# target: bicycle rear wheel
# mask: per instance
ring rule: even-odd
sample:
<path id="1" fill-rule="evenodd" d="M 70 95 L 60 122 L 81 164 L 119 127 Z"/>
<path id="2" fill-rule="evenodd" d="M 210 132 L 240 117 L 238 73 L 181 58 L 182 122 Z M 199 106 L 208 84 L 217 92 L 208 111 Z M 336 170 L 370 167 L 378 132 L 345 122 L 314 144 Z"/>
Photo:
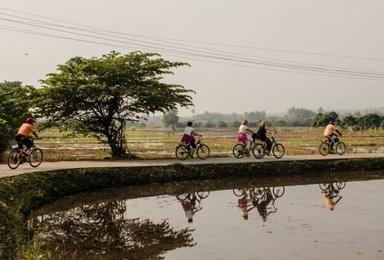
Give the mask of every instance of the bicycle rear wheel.
<path id="1" fill-rule="evenodd" d="M 285 153 L 285 149 L 283 145 L 279 143 L 277 143 L 273 146 L 272 151 L 272 152 L 275 158 L 279 159 L 283 157 Z"/>
<path id="2" fill-rule="evenodd" d="M 342 155 L 346 152 L 346 145 L 342 142 L 338 142 L 336 145 L 336 150 L 337 154 Z"/>
<path id="3" fill-rule="evenodd" d="M 10 169 L 15 169 L 21 164 L 21 160 L 19 159 L 22 159 L 20 155 L 20 153 L 19 149 L 12 149 L 9 154 L 8 156 L 7 163 Z"/>
<path id="4" fill-rule="evenodd" d="M 42 149 L 38 148 L 32 148 L 32 151 L 30 152 L 29 159 L 29 164 L 33 167 L 37 167 L 42 163 L 43 159 L 43 153 Z"/>
<path id="5" fill-rule="evenodd" d="M 236 144 L 233 148 L 233 156 L 234 154 L 235 158 L 238 158 L 239 159 L 244 157 L 245 156 L 244 149 L 245 151 L 244 146 L 243 144 Z"/>
<path id="6" fill-rule="evenodd" d="M 197 149 L 197 156 L 202 160 L 204 160 L 208 158 L 210 154 L 210 149 L 207 145 L 203 144 L 201 144 Z"/>
<path id="7" fill-rule="evenodd" d="M 265 155 L 265 149 L 264 145 L 263 145 L 260 143 L 256 143 L 253 148 L 252 151 L 253 154 L 256 159 L 262 159 Z"/>
<path id="8" fill-rule="evenodd" d="M 329 146 L 328 142 L 323 142 L 320 144 L 319 151 L 321 155 L 326 156 L 329 152 Z"/>
<path id="9" fill-rule="evenodd" d="M 189 150 L 187 146 L 183 145 L 180 145 L 176 147 L 176 151 L 175 151 L 177 159 L 182 160 L 186 160 L 188 156 L 189 152 Z"/>

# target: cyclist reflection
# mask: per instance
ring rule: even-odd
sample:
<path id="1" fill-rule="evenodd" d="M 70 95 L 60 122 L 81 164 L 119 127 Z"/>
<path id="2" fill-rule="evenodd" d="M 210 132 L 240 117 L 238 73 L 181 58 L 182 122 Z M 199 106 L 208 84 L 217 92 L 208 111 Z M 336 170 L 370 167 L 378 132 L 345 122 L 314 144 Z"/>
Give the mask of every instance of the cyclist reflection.
<path id="1" fill-rule="evenodd" d="M 249 200 L 248 195 L 245 191 L 242 197 L 238 199 L 238 207 L 240 211 L 240 213 L 244 220 L 248 220 L 248 212 L 251 210 L 255 208 L 255 206 L 251 207 L 248 206 L 252 206 L 252 199 L 250 199 Z"/>
<path id="2" fill-rule="evenodd" d="M 264 222 L 266 221 L 268 215 L 277 211 L 276 207 L 274 206 L 275 198 L 274 198 L 270 189 L 271 188 L 266 188 L 264 191 L 265 194 L 264 195 L 262 199 L 257 199 L 254 201 L 254 205 L 255 205 L 259 213 L 259 214 Z M 271 207 L 268 207 L 268 206 L 272 201 Z M 272 209 L 269 211 L 267 210 Z"/>
<path id="3" fill-rule="evenodd" d="M 342 189 L 346 186 L 346 182 L 339 182 L 335 183 L 325 183 L 319 184 L 321 190 L 324 195 L 324 202 L 325 206 L 330 210 L 333 211 L 336 205 L 342 198 L 339 193 L 341 189 Z"/>
<path id="4" fill-rule="evenodd" d="M 248 212 L 253 209 L 256 208 L 263 221 L 266 221 L 268 215 L 277 211 L 277 209 L 274 205 L 277 198 L 281 197 L 285 193 L 285 189 L 282 185 L 282 187 L 274 187 L 272 188 L 268 187 L 264 187 L 244 189 L 234 189 L 233 191 L 236 196 L 241 198 L 238 199 L 238 205 L 241 214 L 245 220 L 248 219 Z"/>
<path id="5" fill-rule="evenodd" d="M 180 201 L 186 217 L 187 217 L 188 222 L 191 223 L 193 222 L 193 218 L 196 212 L 202 210 L 201 200 L 207 198 L 209 194 L 209 191 L 205 192 L 201 192 L 187 193 L 176 196 L 176 198 Z"/>

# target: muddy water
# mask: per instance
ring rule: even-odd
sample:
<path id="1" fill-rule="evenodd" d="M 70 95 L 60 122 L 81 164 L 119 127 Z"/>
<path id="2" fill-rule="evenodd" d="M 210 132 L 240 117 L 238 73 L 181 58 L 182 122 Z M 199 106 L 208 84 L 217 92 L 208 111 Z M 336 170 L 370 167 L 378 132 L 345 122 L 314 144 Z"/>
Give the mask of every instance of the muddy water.
<path id="1" fill-rule="evenodd" d="M 45 224 L 44 231 L 40 235 L 54 247 L 61 245 L 71 252 L 76 248 L 79 259 L 144 259 L 160 257 L 167 259 L 347 259 L 384 259 L 384 180 L 359 181 L 289 186 L 261 187 L 254 185 L 236 185 L 236 180 L 227 180 L 235 188 L 220 189 L 187 191 L 188 185 L 175 184 L 169 185 L 155 185 L 136 188 L 122 188 L 81 194 L 60 199 L 36 212 L 34 228 L 41 231 Z M 132 240 L 125 227 L 129 226 L 129 222 L 120 222 L 122 226 L 117 225 L 117 220 L 149 220 L 155 224 L 166 222 L 176 232 L 187 228 L 192 242 L 188 243 L 184 240 L 173 241 L 173 246 L 166 250 L 155 250 L 155 245 L 145 245 L 149 240 L 139 238 L 141 248 L 145 248 L 147 255 L 135 255 L 135 250 L 121 249 L 129 247 L 128 243 L 121 245 L 121 239 Z M 148 226 L 138 226 L 142 233 L 148 233 Z M 102 241 L 92 241 L 96 237 L 102 237 Z M 86 245 L 85 240 L 94 242 Z M 118 240 L 119 247 L 115 246 Z"/>

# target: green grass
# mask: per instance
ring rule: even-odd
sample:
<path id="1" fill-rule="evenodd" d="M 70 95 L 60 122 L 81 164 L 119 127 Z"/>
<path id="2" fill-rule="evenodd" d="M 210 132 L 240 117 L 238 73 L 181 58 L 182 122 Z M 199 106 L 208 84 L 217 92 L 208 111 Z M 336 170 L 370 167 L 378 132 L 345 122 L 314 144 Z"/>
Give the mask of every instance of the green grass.
<path id="1" fill-rule="evenodd" d="M 39 133 L 43 139 L 35 141 L 37 145 L 44 149 L 44 161 L 75 160 L 99 160 L 110 158 L 110 150 L 108 145 L 91 138 L 79 136 L 72 137 L 53 129 Z M 147 129 L 131 128 L 126 130 L 126 138 L 129 150 L 136 158 L 143 159 L 162 159 L 175 158 L 175 147 L 180 140 L 183 129 L 178 129 L 174 132 L 168 129 Z M 278 128 L 278 133 L 275 137 L 277 142 L 282 143 L 286 149 L 286 155 L 304 155 L 319 154 L 318 149 L 322 136 L 323 129 L 319 128 Z M 378 151 L 379 148 L 384 147 L 384 130 L 371 130 L 355 132 L 344 130 L 341 139 L 347 146 L 347 153 L 365 152 L 369 153 Z M 196 129 L 198 132 L 203 134 L 203 142 L 209 146 L 211 151 L 211 157 L 232 157 L 232 147 L 237 143 L 236 138 L 237 128 L 219 129 Z"/>

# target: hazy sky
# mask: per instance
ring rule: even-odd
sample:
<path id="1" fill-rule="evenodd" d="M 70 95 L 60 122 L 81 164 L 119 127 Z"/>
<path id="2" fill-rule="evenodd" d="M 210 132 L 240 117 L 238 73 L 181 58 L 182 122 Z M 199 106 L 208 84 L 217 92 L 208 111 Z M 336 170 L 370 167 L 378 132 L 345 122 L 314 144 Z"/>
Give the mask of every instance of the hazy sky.
<path id="1" fill-rule="evenodd" d="M 383 107 L 384 87 L 384 29 L 383 0 L 198 0 L 115 0 L 111 1 L 91 0 L 0 0 L 0 65 L 0 82 L 17 80 L 39 87 L 38 79 L 45 79 L 47 73 L 56 72 L 56 66 L 75 56 L 98 57 L 113 50 L 123 53 L 137 50 L 160 53 L 165 59 L 187 62 L 192 66 L 175 70 L 175 75 L 167 80 L 173 83 L 178 83 L 197 92 L 193 97 L 196 113 L 210 112 L 231 113 L 240 113 L 263 110 L 269 113 L 285 112 L 292 107 L 316 110 L 321 107 L 326 110 L 339 109 L 359 109 Z M 181 115 L 191 115 L 190 111 L 181 110 Z"/>

